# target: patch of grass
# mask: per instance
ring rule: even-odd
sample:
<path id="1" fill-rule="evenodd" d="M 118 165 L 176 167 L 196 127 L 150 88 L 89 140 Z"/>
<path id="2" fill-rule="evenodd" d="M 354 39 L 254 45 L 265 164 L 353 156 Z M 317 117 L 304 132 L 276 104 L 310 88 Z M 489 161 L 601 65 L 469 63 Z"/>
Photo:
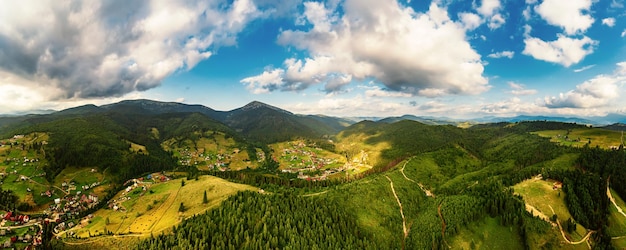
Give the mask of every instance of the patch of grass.
<path id="1" fill-rule="evenodd" d="M 130 151 L 136 153 L 148 154 L 148 152 L 145 146 L 143 145 L 138 144 L 128 141 L 127 141 L 130 145 Z"/>
<path id="2" fill-rule="evenodd" d="M 153 192 L 145 192 L 141 191 L 133 194 L 134 190 L 129 193 L 130 200 L 123 203 L 126 212 L 103 209 L 96 211 L 91 223 L 83 228 L 75 229 L 77 236 L 82 237 L 89 237 L 90 232 L 94 235 L 108 231 L 114 234 L 126 234 L 130 233 L 148 236 L 152 233 L 155 235 L 159 232 L 170 228 L 184 219 L 203 212 L 219 205 L 225 199 L 241 190 L 255 190 L 256 188 L 246 185 L 234 183 L 212 176 L 201 176 L 198 181 L 194 180 L 186 180 L 186 185 L 181 187 L 181 179 L 177 179 L 166 182 L 154 184 L 148 189 Z M 179 203 L 184 204 L 187 209 L 184 213 L 178 213 Z M 207 192 L 208 204 L 203 204 L 202 199 L 205 189 Z M 122 191 L 116 195 L 114 199 L 128 196 Z M 105 223 L 107 217 L 110 224 Z M 141 188 L 134 189 L 141 190 Z"/>
<path id="3" fill-rule="evenodd" d="M 608 149 L 612 147 L 618 147 L 621 143 L 621 132 L 603 129 L 601 128 L 577 128 L 569 131 L 565 130 L 550 130 L 533 132 L 533 133 L 543 137 L 550 138 L 552 142 L 567 146 L 577 147 L 581 147 L 590 142 L 589 146 L 593 147 L 598 146 L 602 148 Z"/>
<path id="4" fill-rule="evenodd" d="M 482 221 L 470 224 L 467 228 L 460 230 L 458 234 L 447 240 L 452 247 L 452 249 L 505 249 L 509 250 L 520 249 L 524 249 L 523 245 L 516 228 L 501 226 L 498 220 L 499 219 L 487 217 Z"/>
<path id="5" fill-rule="evenodd" d="M 617 237 L 626 236 L 626 217 L 620 213 L 618 211 L 612 203 L 611 201 L 609 204 L 609 215 L 608 219 L 609 229 L 608 231 L 610 236 Z M 622 199 L 611 189 L 611 194 L 615 201 L 618 206 L 625 212 L 626 205 Z M 622 247 L 615 246 L 621 249 L 626 247 L 626 241 L 617 241 L 618 243 L 621 242 L 625 245 L 619 245 Z"/>
<path id="6" fill-rule="evenodd" d="M 534 207 L 547 216 L 550 217 L 554 214 L 556 214 L 558 219 L 563 226 L 569 218 L 573 219 L 565 203 L 565 193 L 560 188 L 554 191 L 553 186 L 556 181 L 530 179 L 519 183 L 513 186 L 515 193 L 521 195 L 526 203 Z M 570 235 L 572 241 L 577 241 L 583 238 L 587 234 L 586 230 L 582 225 L 578 224 L 576 228 L 578 229 Z"/>

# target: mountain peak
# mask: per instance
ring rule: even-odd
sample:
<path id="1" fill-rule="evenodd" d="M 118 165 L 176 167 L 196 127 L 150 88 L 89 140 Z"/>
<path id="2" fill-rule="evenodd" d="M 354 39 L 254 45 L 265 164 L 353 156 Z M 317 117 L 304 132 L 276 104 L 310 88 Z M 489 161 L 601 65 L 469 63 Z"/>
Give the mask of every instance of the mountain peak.
<path id="1" fill-rule="evenodd" d="M 244 111 L 255 110 L 265 108 L 270 109 L 284 113 L 291 114 L 293 114 L 290 112 L 277 107 L 266 104 L 262 102 L 257 101 L 253 101 L 240 108 L 240 110 Z"/>

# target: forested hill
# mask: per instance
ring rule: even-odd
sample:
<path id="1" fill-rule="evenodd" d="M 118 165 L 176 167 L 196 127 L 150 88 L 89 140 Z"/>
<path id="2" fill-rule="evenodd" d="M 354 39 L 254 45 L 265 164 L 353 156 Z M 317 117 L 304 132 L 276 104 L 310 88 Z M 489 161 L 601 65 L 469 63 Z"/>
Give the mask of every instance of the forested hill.
<path id="1" fill-rule="evenodd" d="M 178 165 L 171 152 L 167 152 L 161 147 L 161 143 L 169 138 L 180 137 L 186 138 L 193 135 L 196 131 L 219 131 L 230 135 L 238 140 L 243 141 L 236 133 L 226 126 L 201 114 L 195 113 L 179 113 L 154 115 L 144 114 L 133 114 L 113 112 L 104 112 L 95 114 L 76 117 L 59 118 L 51 121 L 42 121 L 24 128 L 17 129 L 12 133 L 19 134 L 27 134 L 37 132 L 44 132 L 49 134 L 50 138 L 46 145 L 42 145 L 42 151 L 50 164 L 44 168 L 48 178 L 52 179 L 66 167 L 99 167 L 102 171 L 106 169 L 121 181 L 144 173 L 172 169 Z M 145 151 L 135 152 L 131 150 L 131 143 L 145 147 Z"/>

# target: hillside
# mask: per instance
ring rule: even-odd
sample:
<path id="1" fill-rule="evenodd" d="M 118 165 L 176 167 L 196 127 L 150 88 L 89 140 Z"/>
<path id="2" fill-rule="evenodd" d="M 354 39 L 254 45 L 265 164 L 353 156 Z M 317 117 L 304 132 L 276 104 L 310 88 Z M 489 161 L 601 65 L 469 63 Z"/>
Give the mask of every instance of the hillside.
<path id="1" fill-rule="evenodd" d="M 266 143 L 271 143 L 289 140 L 299 138 L 321 138 L 322 136 L 336 133 L 337 131 L 330 126 L 321 121 L 305 116 L 298 116 L 284 110 L 259 102 L 252 102 L 240 108 L 228 112 L 224 120 L 224 123 L 241 133 L 249 139 Z"/>
<path id="2" fill-rule="evenodd" d="M 196 105 L 136 100 L 101 106 L 88 105 L 50 114 L 22 117 L 6 127 L 9 135 L 0 141 L 0 170 L 3 174 L 0 208 L 21 213 L 40 214 L 60 223 L 49 224 L 61 238 L 52 243 L 64 248 L 104 247 L 113 248 L 169 246 L 176 247 L 219 245 L 245 248 L 254 246 L 284 248 L 317 245 L 321 247 L 393 249 L 456 248 L 503 248 L 522 249 L 561 248 L 622 246 L 620 239 L 625 218 L 619 211 L 626 196 L 626 175 L 621 169 L 626 163 L 626 155 L 616 144 L 621 132 L 570 123 L 541 121 L 477 124 L 468 128 L 446 125 L 425 124 L 409 117 L 353 123 L 332 117 L 299 115 L 256 101 L 238 109 L 223 112 Z M 206 185 L 230 186 L 232 181 L 241 185 L 221 195 L 207 194 L 210 206 L 204 206 L 202 191 Z M 187 241 L 174 241 L 174 235 L 191 235 Z M 244 189 L 259 189 L 258 193 L 236 193 Z M 200 225 L 210 225 L 211 232 L 199 231 Z M 31 229 L 17 232 L 23 236 L 34 233 Z M 149 234 L 163 231 L 173 233 L 160 236 Z M 315 235 L 325 235 L 323 245 Z M 46 225 L 35 219 L 30 225 Z M 492 235 L 503 235 L 508 241 Z"/>

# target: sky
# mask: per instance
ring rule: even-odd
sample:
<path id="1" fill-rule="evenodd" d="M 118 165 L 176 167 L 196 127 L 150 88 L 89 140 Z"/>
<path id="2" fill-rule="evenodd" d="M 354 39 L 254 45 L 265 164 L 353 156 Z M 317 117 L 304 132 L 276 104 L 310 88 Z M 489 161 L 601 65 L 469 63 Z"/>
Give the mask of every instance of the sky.
<path id="1" fill-rule="evenodd" d="M 13 114 L 39 110 L 57 110 L 87 104 L 102 105 L 128 99 L 145 99 L 203 105 L 218 110 L 231 110 L 256 100 L 300 114 L 321 114 L 333 116 L 397 116 L 407 114 L 422 116 L 469 118 L 492 116 L 547 115 L 587 117 L 626 112 L 626 0 L 339 0 L 317 1 L 280 0 L 160 0 L 54 1 L 20 0 L 0 7 L 0 114 Z"/>

